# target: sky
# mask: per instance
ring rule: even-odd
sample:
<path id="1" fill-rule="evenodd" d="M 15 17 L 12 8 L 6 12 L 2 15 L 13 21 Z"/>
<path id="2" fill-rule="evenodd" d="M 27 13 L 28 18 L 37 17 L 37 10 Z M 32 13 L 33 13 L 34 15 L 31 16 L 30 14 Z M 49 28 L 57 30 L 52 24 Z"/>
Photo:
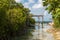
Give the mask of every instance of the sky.
<path id="1" fill-rule="evenodd" d="M 43 2 L 42 0 L 14 0 L 18 3 L 22 3 L 23 4 L 25 8 L 29 8 L 30 9 L 32 14 L 37 15 L 44 15 L 44 21 L 51 21 L 52 16 L 49 14 L 47 10 L 45 10 L 45 6 L 44 8 L 42 1 Z M 35 18 L 36 20 L 38 19 L 36 18 Z"/>

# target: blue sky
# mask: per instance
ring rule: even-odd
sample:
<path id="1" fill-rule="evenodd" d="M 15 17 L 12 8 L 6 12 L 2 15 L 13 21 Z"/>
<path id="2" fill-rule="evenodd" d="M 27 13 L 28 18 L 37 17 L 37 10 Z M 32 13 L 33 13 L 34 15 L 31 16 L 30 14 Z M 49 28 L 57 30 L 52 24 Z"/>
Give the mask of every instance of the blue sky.
<path id="1" fill-rule="evenodd" d="M 21 3 L 25 6 L 23 7 L 29 8 L 30 9 L 32 14 L 37 15 L 44 15 L 44 21 L 50 21 L 51 16 L 52 17 L 49 13 L 48 15 L 47 9 L 46 11 L 44 6 L 43 8 L 43 5 L 42 0 L 15 0 L 16 2 Z M 38 19 L 36 18 L 35 18 L 36 20 Z"/>

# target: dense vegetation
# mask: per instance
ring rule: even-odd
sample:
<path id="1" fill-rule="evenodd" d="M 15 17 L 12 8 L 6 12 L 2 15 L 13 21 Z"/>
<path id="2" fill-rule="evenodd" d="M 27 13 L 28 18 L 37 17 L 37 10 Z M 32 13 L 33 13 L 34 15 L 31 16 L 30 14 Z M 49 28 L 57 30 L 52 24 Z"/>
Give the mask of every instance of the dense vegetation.
<path id="1" fill-rule="evenodd" d="M 35 22 L 35 20 L 31 17 L 27 18 L 28 16 L 29 14 L 30 16 L 30 10 L 28 8 L 24 8 L 24 7 L 21 3 L 17 3 L 13 0 L 0 0 L 0 40 L 8 40 L 9 39 L 10 40 L 11 37 L 18 36 L 22 36 L 28 33 L 28 29 L 32 29 L 30 28 L 34 26 L 28 25 L 29 23 L 34 24 Z M 29 21 L 26 20 L 29 19 Z"/>
<path id="2" fill-rule="evenodd" d="M 60 0 L 44 0 L 44 3 L 43 1 L 44 6 L 48 6 L 47 7 L 46 9 L 50 11 L 48 12 L 52 14 L 52 16 L 54 23 L 54 28 L 58 29 L 59 27 L 60 29 Z"/>

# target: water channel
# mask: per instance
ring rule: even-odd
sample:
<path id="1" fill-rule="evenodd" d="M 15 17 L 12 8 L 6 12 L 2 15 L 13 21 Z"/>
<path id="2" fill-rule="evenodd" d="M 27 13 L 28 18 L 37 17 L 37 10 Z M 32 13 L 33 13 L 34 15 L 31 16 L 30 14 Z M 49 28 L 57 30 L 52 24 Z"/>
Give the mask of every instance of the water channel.
<path id="1" fill-rule="evenodd" d="M 42 24 L 44 25 L 43 29 L 41 24 L 40 23 L 40 28 L 38 28 L 38 26 L 35 26 L 35 28 L 34 32 L 31 32 L 33 36 L 29 37 L 29 40 L 54 40 L 53 34 L 52 34 L 46 31 L 52 27 L 50 26 L 46 23 Z M 37 25 L 37 23 L 35 24 Z"/>

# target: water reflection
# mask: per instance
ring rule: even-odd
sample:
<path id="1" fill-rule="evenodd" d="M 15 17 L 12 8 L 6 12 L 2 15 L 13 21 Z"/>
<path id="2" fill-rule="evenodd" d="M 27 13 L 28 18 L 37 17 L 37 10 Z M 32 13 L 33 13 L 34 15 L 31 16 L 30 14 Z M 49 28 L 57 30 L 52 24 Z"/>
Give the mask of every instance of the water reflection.
<path id="1" fill-rule="evenodd" d="M 42 25 L 40 23 L 40 28 L 38 30 L 38 26 L 35 26 L 35 28 L 34 32 L 32 32 L 33 37 L 30 38 L 30 40 L 54 40 L 53 35 L 52 34 L 47 32 L 47 30 L 51 28 L 48 24 L 44 24 L 44 28 L 42 30 Z"/>

